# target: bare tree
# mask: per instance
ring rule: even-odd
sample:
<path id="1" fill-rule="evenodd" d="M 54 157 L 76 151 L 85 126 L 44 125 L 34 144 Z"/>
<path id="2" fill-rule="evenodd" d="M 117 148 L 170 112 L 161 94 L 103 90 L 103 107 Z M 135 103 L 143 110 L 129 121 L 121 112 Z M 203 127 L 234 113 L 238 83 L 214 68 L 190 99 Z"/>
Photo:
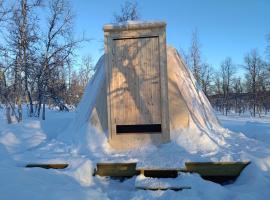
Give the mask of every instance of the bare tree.
<path id="1" fill-rule="evenodd" d="M 246 55 L 244 59 L 245 63 L 244 69 L 247 71 L 246 75 L 247 81 L 247 89 L 249 93 L 250 91 L 250 103 L 252 110 L 252 116 L 255 117 L 256 115 L 256 107 L 258 107 L 258 97 L 262 84 L 263 77 L 263 73 L 264 63 L 262 59 L 255 48 Z"/>
<path id="2" fill-rule="evenodd" d="M 89 55 L 82 57 L 82 64 L 79 71 L 79 79 L 83 88 L 85 88 L 90 79 L 93 75 L 95 71 L 95 70 L 92 59 L 93 58 Z"/>
<path id="3" fill-rule="evenodd" d="M 221 76 L 219 71 L 218 71 L 214 73 L 214 81 L 213 79 L 214 83 L 214 94 L 218 94 L 218 95 L 222 94 L 222 85 Z"/>
<path id="4" fill-rule="evenodd" d="M 33 104 L 32 99 L 31 92 L 29 88 L 30 74 L 33 68 L 33 60 L 35 45 L 38 39 L 37 34 L 37 18 L 35 14 L 35 8 L 39 6 L 39 1 L 33 1 L 21 0 L 16 2 L 12 8 L 12 15 L 9 21 L 8 26 L 8 32 L 6 38 L 7 46 L 5 51 L 8 51 L 9 63 L 10 63 L 7 67 L 13 71 L 13 94 L 11 95 L 13 100 L 13 107 L 17 106 L 17 116 L 14 111 L 17 121 L 22 121 L 22 104 L 25 100 L 30 103 L 30 110 L 29 114 L 32 115 L 33 111 Z"/>
<path id="5" fill-rule="evenodd" d="M 42 119 L 45 119 L 45 105 L 57 105 L 60 110 L 68 110 L 65 104 L 72 84 L 73 60 L 75 50 L 81 42 L 87 41 L 82 37 L 80 40 L 73 37 L 73 15 L 70 8 L 69 0 L 52 0 L 45 2 L 44 7 L 46 16 L 44 25 L 48 26 L 39 30 L 40 23 L 35 10 L 42 5 L 40 0 L 16 0 L 9 4 L 11 12 L 4 11 L 3 1 L 0 0 L 0 24 L 4 20 L 6 26 L 0 26 L 0 30 L 5 36 L 0 45 L 0 101 L 7 106 L 7 118 L 10 122 L 10 113 L 16 117 L 17 121 L 22 121 L 22 105 L 26 103 L 29 109 L 29 115 L 41 116 L 42 110 Z M 90 56 L 85 62 L 85 81 L 93 73 Z M 34 102 L 38 102 L 35 108 L 35 113 L 33 113 Z"/>
<path id="6" fill-rule="evenodd" d="M 33 16 L 34 9 L 40 6 L 40 0 L 36 0 L 36 1 L 30 3 L 25 0 L 21 0 L 21 16 L 20 14 L 21 20 L 20 34 L 21 36 L 21 44 L 20 44 L 22 51 L 22 58 L 21 60 L 22 70 L 24 74 L 23 78 L 24 84 L 24 89 L 26 93 L 27 98 L 27 102 L 29 102 L 29 112 L 30 118 L 33 114 L 33 104 L 32 95 L 29 86 L 29 79 L 31 74 L 30 74 L 33 69 L 30 68 L 34 66 L 33 62 L 33 53 L 36 49 L 33 47 L 39 39 L 37 31 L 38 27 L 39 26 L 35 23 L 39 20 L 38 19 L 36 15 Z"/>
<path id="7" fill-rule="evenodd" d="M 222 83 L 223 101 L 223 114 L 224 112 L 226 116 L 227 115 L 229 110 L 229 95 L 232 88 L 232 82 L 233 76 L 235 73 L 235 66 L 232 62 L 232 59 L 229 57 L 222 62 L 221 67 Z"/>
<path id="8" fill-rule="evenodd" d="M 41 55 L 41 63 L 40 68 L 37 74 L 38 90 L 38 99 L 39 103 L 37 112 L 39 117 L 40 114 L 41 104 L 43 104 L 42 113 L 42 119 L 45 119 L 45 106 L 48 97 L 54 97 L 55 100 L 57 100 L 57 103 L 63 105 L 62 101 L 54 96 L 58 94 L 50 94 L 48 89 L 48 85 L 50 80 L 50 76 L 53 71 L 60 67 L 63 67 L 72 55 L 74 55 L 74 51 L 78 46 L 84 39 L 77 40 L 73 38 L 73 16 L 68 0 L 51 0 L 49 3 L 49 15 L 47 21 L 48 26 L 45 35 L 45 39 L 41 42 L 43 42 L 43 51 Z"/>
<path id="9" fill-rule="evenodd" d="M 2 0 L 0 0 L 0 24 L 3 25 L 3 21 L 4 22 L 8 20 L 8 16 L 12 9 L 13 8 L 8 7 L 5 5 L 6 1 Z M 0 29 L 0 33 L 1 32 L 4 30 Z"/>
<path id="10" fill-rule="evenodd" d="M 4 5 L 4 1 L 2 0 L 0 0 L 0 33 L 2 34 L 4 30 L 3 29 L 3 22 L 4 22 L 6 17 L 8 13 L 8 11 L 5 7 Z M 5 76 L 4 71 L 5 67 L 3 61 L 3 59 L 1 59 L 0 62 L 0 86 L 1 92 L 4 88 L 5 84 L 4 85 L 5 81 Z M 4 47 L 3 46 L 2 41 L 0 44 L 0 52 L 1 58 L 3 58 L 5 53 L 6 52 Z M 1 98 L 2 100 L 1 96 L 2 98 L 1 94 L 2 95 L 4 94 L 0 93 L 0 100 Z"/>
<path id="11" fill-rule="evenodd" d="M 71 99 L 70 101 L 71 101 L 73 105 L 77 105 L 78 104 L 80 100 L 82 95 L 83 95 L 84 88 L 82 86 L 80 82 L 80 79 L 77 72 L 75 71 L 73 71 L 71 75 L 71 84 L 69 89 L 70 91 L 71 97 L 70 95 Z M 80 74 L 80 69 L 79 72 Z"/>
<path id="12" fill-rule="evenodd" d="M 240 115 L 243 111 L 244 113 L 245 107 L 245 105 L 243 99 L 241 99 L 241 97 L 243 93 L 243 86 L 242 81 L 240 77 L 238 77 L 233 79 L 233 86 L 232 90 L 233 88 L 234 98 L 234 110 Z"/>
<path id="13" fill-rule="evenodd" d="M 194 30 L 192 34 L 191 46 L 189 50 L 189 56 L 188 64 L 191 69 L 193 74 L 195 78 L 201 87 L 201 77 L 202 66 L 201 59 L 201 53 L 197 30 Z"/>
<path id="14" fill-rule="evenodd" d="M 267 45 L 266 50 L 267 62 L 268 60 L 267 64 L 268 78 L 270 83 L 270 34 L 268 34 L 267 41 L 268 44 Z"/>
<path id="15" fill-rule="evenodd" d="M 213 74 L 213 70 L 211 66 L 207 63 L 203 63 L 202 65 L 201 72 L 201 85 L 202 89 L 206 96 L 210 96 L 209 95 L 211 92 L 211 85 Z"/>
<path id="16" fill-rule="evenodd" d="M 135 1 L 125 1 L 123 5 L 121 6 L 121 10 L 119 14 L 114 13 L 114 21 L 118 23 L 127 22 L 125 21 L 132 20 L 138 20 L 140 17 L 138 9 L 138 3 Z"/>
<path id="17" fill-rule="evenodd" d="M 11 104 L 9 96 L 10 92 L 10 88 L 8 88 L 7 83 L 6 71 L 8 70 L 7 58 L 7 50 L 5 46 L 6 45 L 2 43 L 5 42 L 2 40 L 0 44 L 0 54 L 1 58 L 0 63 L 0 103 L 4 103 L 6 106 L 6 115 L 7 121 L 8 123 L 12 123 L 11 116 L 11 109 L 10 104 Z M 11 13 L 11 8 L 9 8 L 5 5 L 6 1 L 2 0 L 0 0 L 0 30 L 1 38 L 4 34 L 5 30 L 5 25 L 6 25 L 9 18 L 9 14 Z"/>

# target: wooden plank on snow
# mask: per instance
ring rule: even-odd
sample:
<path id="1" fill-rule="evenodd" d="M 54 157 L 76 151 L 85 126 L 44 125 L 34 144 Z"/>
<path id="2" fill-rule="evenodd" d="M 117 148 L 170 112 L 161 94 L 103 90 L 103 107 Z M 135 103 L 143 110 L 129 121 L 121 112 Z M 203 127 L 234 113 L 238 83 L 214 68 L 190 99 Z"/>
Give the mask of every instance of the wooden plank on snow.
<path id="1" fill-rule="evenodd" d="M 250 162 L 186 162 L 185 164 L 187 173 L 188 172 L 194 172 L 198 173 L 203 176 L 239 176 L 241 172 Z"/>
<path id="2" fill-rule="evenodd" d="M 202 178 L 218 183 L 222 184 L 226 184 L 231 183 L 236 180 L 242 171 L 250 162 L 187 162 L 185 163 L 186 169 L 180 171 L 184 172 L 199 173 Z"/>
<path id="3" fill-rule="evenodd" d="M 24 167 L 30 168 L 39 167 L 39 168 L 50 169 L 64 169 L 68 167 L 68 164 L 64 163 L 58 164 L 59 163 L 55 164 L 56 163 L 52 164 L 36 163 L 31 163 L 33 164 L 28 164 Z"/>
<path id="4" fill-rule="evenodd" d="M 131 176 L 137 175 L 136 167 L 136 163 L 97 163 L 97 167 L 95 171 L 94 175 L 104 176 L 117 177 L 133 177 Z"/>
<path id="5" fill-rule="evenodd" d="M 143 174 L 145 177 L 160 178 L 176 178 L 178 176 L 179 170 L 180 169 L 137 169 L 137 170 L 139 174 Z"/>
<path id="6" fill-rule="evenodd" d="M 144 187 L 140 186 L 136 186 L 136 189 L 145 190 L 150 190 L 154 191 L 161 190 L 167 190 L 180 191 L 184 189 L 191 189 L 191 188 L 190 186 L 186 186 L 172 187 L 146 187 L 146 186 Z"/>

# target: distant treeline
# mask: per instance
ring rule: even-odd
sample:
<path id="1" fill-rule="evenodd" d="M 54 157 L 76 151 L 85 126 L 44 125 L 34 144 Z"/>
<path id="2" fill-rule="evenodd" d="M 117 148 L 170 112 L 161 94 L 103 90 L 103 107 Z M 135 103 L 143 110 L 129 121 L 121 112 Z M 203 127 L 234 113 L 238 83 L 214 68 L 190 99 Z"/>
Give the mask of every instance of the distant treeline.
<path id="1" fill-rule="evenodd" d="M 257 116 L 265 115 L 269 113 L 270 109 L 270 91 L 264 91 L 266 92 L 262 92 L 258 93 L 256 97 L 257 101 L 253 103 L 254 95 L 255 94 L 248 92 L 250 93 L 229 93 L 226 101 L 224 95 L 220 94 L 219 94 L 208 96 L 208 98 L 210 102 L 215 110 L 226 115 L 226 113 L 233 112 L 239 115 L 241 115 L 248 112 L 251 114 L 250 115 L 254 116 L 254 104 L 255 106 L 255 114 L 257 114 Z"/>
<path id="2" fill-rule="evenodd" d="M 187 51 L 181 50 L 180 53 L 191 70 L 198 84 L 209 99 L 214 108 L 226 115 L 231 111 L 236 112 L 240 114 L 249 111 L 252 117 L 259 116 L 264 112 L 268 113 L 270 104 L 270 35 L 266 38 L 268 44 L 265 48 L 265 53 L 261 55 L 257 49 L 247 50 L 246 55 L 243 55 L 243 63 L 239 64 L 234 63 L 230 57 L 225 58 L 219 65 L 214 67 L 202 59 L 202 54 L 197 31 L 193 32 L 190 48 Z"/>

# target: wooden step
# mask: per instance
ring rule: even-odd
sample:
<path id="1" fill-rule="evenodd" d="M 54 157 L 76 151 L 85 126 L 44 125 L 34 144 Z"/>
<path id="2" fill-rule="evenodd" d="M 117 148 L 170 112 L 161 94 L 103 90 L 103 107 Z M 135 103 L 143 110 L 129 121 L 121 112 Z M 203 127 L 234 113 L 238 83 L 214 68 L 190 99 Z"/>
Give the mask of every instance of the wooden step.
<path id="1" fill-rule="evenodd" d="M 97 163 L 97 167 L 94 173 L 94 175 L 104 176 L 117 177 L 131 177 L 137 175 L 136 166 L 137 163 Z"/>
<path id="2" fill-rule="evenodd" d="M 147 177 L 162 178 L 175 178 L 177 177 L 180 170 L 178 169 L 146 169 L 142 168 L 140 169 L 136 169 L 136 167 L 137 163 L 97 163 L 97 167 L 94 173 L 94 175 L 104 176 L 117 177 L 131 177 L 136 175 L 143 174 Z"/>
<path id="3" fill-rule="evenodd" d="M 24 167 L 30 168 L 39 167 L 39 168 L 50 169 L 63 169 L 68 167 L 68 164 L 64 163 L 58 164 L 60 163 L 55 164 L 57 163 L 52 164 L 36 163 L 30 163 L 32 164 L 28 164 Z"/>
<path id="4" fill-rule="evenodd" d="M 162 169 L 154 168 L 136 168 L 137 163 L 133 162 L 134 163 L 97 163 L 97 167 L 95 171 L 94 175 L 114 177 L 124 177 L 128 178 L 137 175 L 142 174 L 146 177 L 161 178 L 176 178 L 179 173 L 183 172 L 196 173 L 200 174 L 202 178 L 215 182 L 220 183 L 225 183 L 229 181 L 233 181 L 239 176 L 241 172 L 250 162 L 185 162 L 185 168 L 167 168 L 169 169 L 161 168 Z"/>
<path id="5" fill-rule="evenodd" d="M 203 178 L 214 182 L 221 183 L 225 183 L 229 181 L 234 181 L 240 174 L 245 167 L 250 164 L 249 160 L 248 162 L 186 162 L 185 165 L 185 169 L 180 171 L 185 172 L 198 173 Z"/>
<path id="6" fill-rule="evenodd" d="M 166 168 L 158 169 L 146 169 L 140 168 L 142 169 L 137 169 L 138 174 L 142 174 L 146 177 L 159 178 L 175 178 L 177 177 L 180 170 L 178 169 L 164 169 Z"/>

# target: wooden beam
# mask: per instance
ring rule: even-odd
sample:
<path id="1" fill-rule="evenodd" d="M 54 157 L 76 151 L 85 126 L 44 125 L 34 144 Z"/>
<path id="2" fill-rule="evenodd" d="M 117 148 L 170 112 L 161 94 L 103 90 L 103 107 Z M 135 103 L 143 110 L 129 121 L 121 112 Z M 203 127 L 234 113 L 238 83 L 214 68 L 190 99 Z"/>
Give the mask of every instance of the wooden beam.
<path id="1" fill-rule="evenodd" d="M 137 169 L 137 173 L 139 174 L 143 174 L 145 177 L 160 178 L 175 178 L 177 177 L 180 170 L 176 169 Z"/>
<path id="2" fill-rule="evenodd" d="M 204 179 L 209 180 L 213 182 L 223 184 L 221 185 L 230 184 L 236 180 L 242 171 L 246 166 L 250 164 L 249 160 L 248 162 L 185 162 L 186 168 L 180 171 L 184 172 L 197 173 Z"/>
<path id="3" fill-rule="evenodd" d="M 50 169 L 63 169 L 69 166 L 67 165 L 69 164 L 51 164 L 35 163 L 31 163 L 33 164 L 28 164 L 24 167 L 30 168 L 39 167 L 39 168 Z"/>
<path id="4" fill-rule="evenodd" d="M 185 168 L 173 168 L 164 169 L 166 168 L 161 169 L 153 168 L 136 168 L 136 163 L 98 163 L 95 171 L 95 175 L 103 176 L 118 177 L 122 178 L 125 177 L 131 177 L 137 175 L 142 174 L 147 177 L 158 178 L 176 178 L 180 172 L 187 173 L 198 173 L 202 178 L 218 183 L 228 183 L 233 181 L 239 176 L 242 171 L 250 162 L 185 162 Z"/>
<path id="5" fill-rule="evenodd" d="M 94 175 L 104 176 L 119 177 L 133 177 L 131 176 L 137 175 L 136 166 L 137 163 L 97 163 L 97 167 L 95 171 Z"/>
<path id="6" fill-rule="evenodd" d="M 167 190 L 180 191 L 184 189 L 191 189 L 191 188 L 190 186 L 186 186 L 172 187 L 147 187 L 137 186 L 136 189 L 145 190 L 150 190 L 154 191 L 161 190 Z"/>
<path id="7" fill-rule="evenodd" d="M 250 162 L 186 162 L 185 164 L 186 168 L 182 171 L 191 172 L 199 173 L 202 176 L 239 176 L 242 171 Z"/>

